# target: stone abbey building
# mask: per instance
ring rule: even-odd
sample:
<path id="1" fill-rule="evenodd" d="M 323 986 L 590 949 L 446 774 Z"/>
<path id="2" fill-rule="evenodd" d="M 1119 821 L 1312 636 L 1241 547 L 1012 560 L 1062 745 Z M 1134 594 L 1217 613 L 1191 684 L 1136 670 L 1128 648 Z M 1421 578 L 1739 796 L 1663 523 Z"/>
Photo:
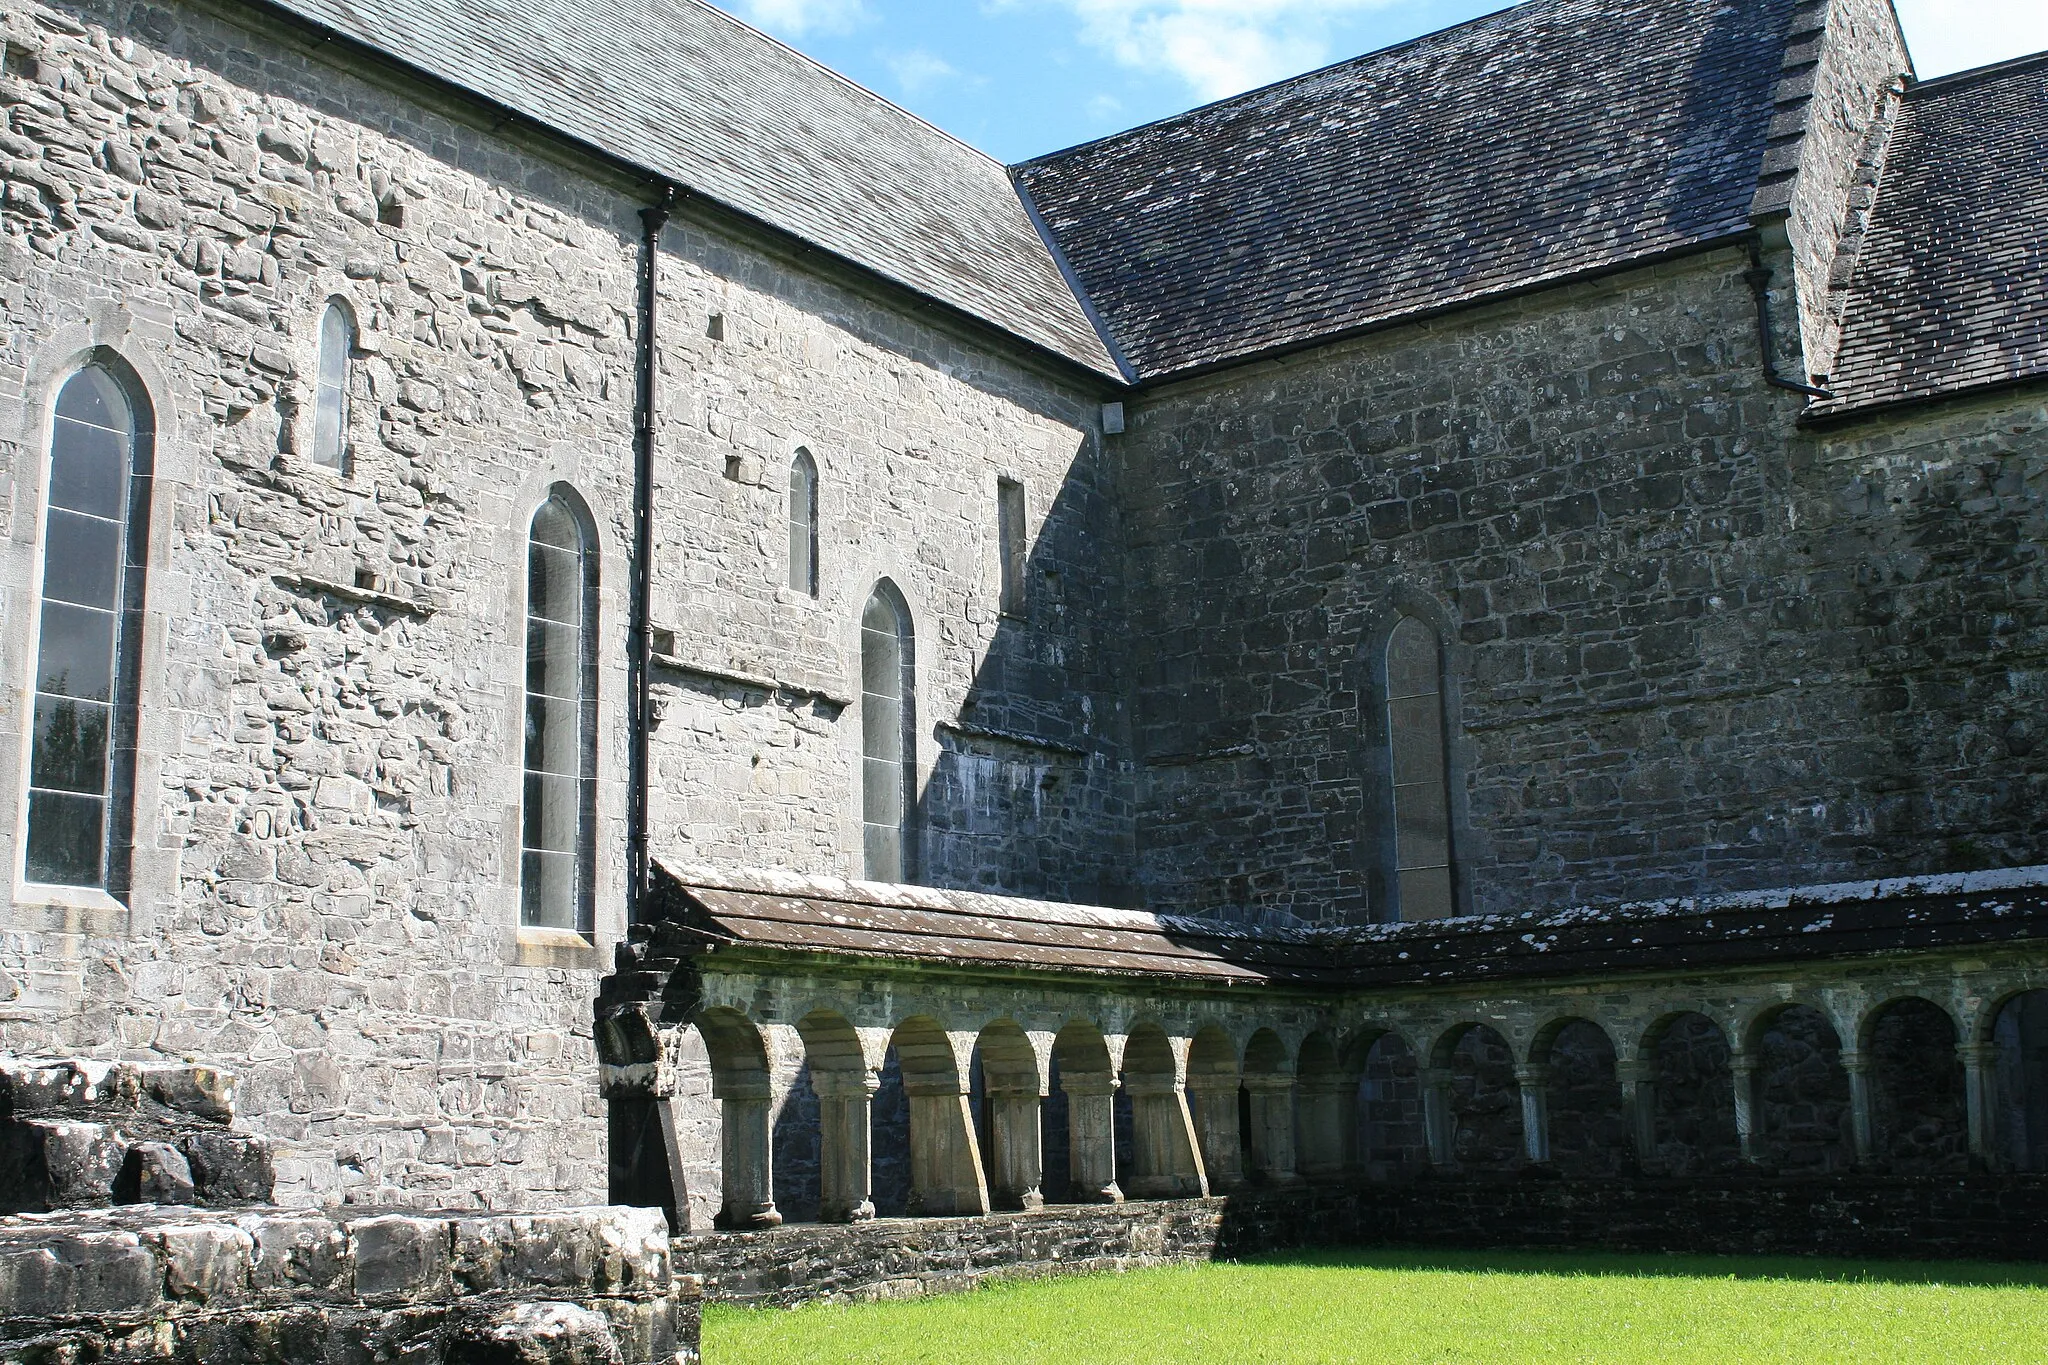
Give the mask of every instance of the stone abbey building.
<path id="1" fill-rule="evenodd" d="M 0 147 L 0 1054 L 232 1071 L 238 1125 L 269 1143 L 281 1204 L 548 1211 L 608 1202 L 664 1207 L 678 1232 L 1277 1190 L 1553 1172 L 1586 1181 L 2022 1177 L 2048 1156 L 2048 58 L 1917 82 L 1887 0 L 1543 0 L 1024 165 L 1005 168 L 698 1 L 5 0 Z"/>

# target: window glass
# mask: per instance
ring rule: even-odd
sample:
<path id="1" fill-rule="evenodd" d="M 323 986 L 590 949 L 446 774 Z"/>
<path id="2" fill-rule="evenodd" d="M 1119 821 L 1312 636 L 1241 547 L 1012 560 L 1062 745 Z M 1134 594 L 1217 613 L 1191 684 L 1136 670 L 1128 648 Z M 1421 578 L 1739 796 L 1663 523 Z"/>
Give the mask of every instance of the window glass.
<path id="1" fill-rule="evenodd" d="M 555 494 L 535 513 L 529 543 L 522 811 L 522 923 L 590 933 L 593 921 L 595 786 L 593 613 L 595 565 L 583 522 L 560 494 Z"/>
<path id="2" fill-rule="evenodd" d="M 799 450 L 791 464 L 788 529 L 789 545 L 789 585 L 791 589 L 815 597 L 818 591 L 817 564 L 819 522 L 818 505 L 818 476 L 815 463 L 807 451 Z"/>
<path id="3" fill-rule="evenodd" d="M 883 582 L 870 598 L 862 618 L 862 795 L 865 875 L 872 880 L 903 883 L 916 875 L 910 849 L 911 786 L 915 775 L 911 740 L 914 711 L 914 654 L 908 612 L 892 585 Z"/>
<path id="4" fill-rule="evenodd" d="M 322 318 L 316 385 L 312 460 L 317 464 L 339 471 L 345 468 L 348 418 L 348 383 L 350 358 L 354 345 L 354 327 L 346 307 L 338 301 L 330 303 Z"/>
<path id="5" fill-rule="evenodd" d="M 43 530 L 43 575 L 31 734 L 29 815 L 23 872 L 31 883 L 124 889 L 114 885 L 110 807 L 117 794 L 115 708 L 125 703 L 122 688 L 123 614 L 139 612 L 141 553 L 130 551 L 130 503 L 147 494 L 137 456 L 139 438 L 132 406 L 112 372 L 93 364 L 74 374 L 59 393 L 52 421 L 47 507 Z"/>
<path id="6" fill-rule="evenodd" d="M 1395 892 L 1401 920 L 1445 918 L 1454 912 L 1440 651 L 1436 634 L 1418 618 L 1404 617 L 1396 626 L 1387 644 L 1387 722 L 1390 742 L 1395 855 Z"/>

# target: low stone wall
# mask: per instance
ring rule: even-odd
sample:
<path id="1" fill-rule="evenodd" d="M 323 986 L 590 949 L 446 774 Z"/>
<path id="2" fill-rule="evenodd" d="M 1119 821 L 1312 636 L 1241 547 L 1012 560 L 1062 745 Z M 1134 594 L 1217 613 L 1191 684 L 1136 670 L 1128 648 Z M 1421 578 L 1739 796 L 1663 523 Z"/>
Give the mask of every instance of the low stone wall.
<path id="1" fill-rule="evenodd" d="M 1126 1270 L 1145 1266 L 1211 1259 L 1216 1255 L 1229 1200 L 1198 1199 L 1103 1206 L 1050 1206 L 1040 1211 L 957 1218 L 887 1218 L 849 1225 L 796 1225 L 756 1232 L 695 1234 L 674 1242 L 676 1267 L 700 1279 L 707 1301 L 789 1306 L 805 1301 L 911 1297 L 971 1288 L 987 1279 Z"/>
<path id="2" fill-rule="evenodd" d="M 673 1274 L 665 1219 L 658 1210 L 604 1208 L 531 1215 L 340 1214 L 272 1209 L 238 1211 L 139 1207 L 0 1218 L 0 1365 L 80 1360 L 205 1362 L 209 1365 L 288 1365 L 335 1360 L 407 1360 L 423 1365 L 684 1365 L 697 1359 L 698 1307 L 695 1281 Z"/>
<path id="3" fill-rule="evenodd" d="M 1712 1182 L 1636 1179 L 1422 1180 L 1410 1183 L 1257 1192 L 1222 1198 L 1049 1208 L 975 1218 L 882 1219 L 850 1226 L 799 1225 L 758 1232 L 695 1234 L 674 1241 L 676 1269 L 699 1279 L 707 1301 L 786 1306 L 806 1301 L 905 1297 L 970 1288 L 992 1278 L 1124 1270 L 1311 1247 L 1525 1248 L 2027 1261 L 2048 1257 L 2038 1229 L 2048 1225 L 2048 1176 L 1944 1178 L 1841 1177 L 1807 1180 L 1737 1177 Z"/>
<path id="4" fill-rule="evenodd" d="M 1807 1179 L 1734 1176 L 1693 1180 L 1618 1179 L 1569 1181 L 1534 1178 L 1490 1184 L 1439 1179 L 1364 1188 L 1355 1193 L 1355 1220 L 1333 1239 L 1362 1245 L 1405 1244 L 1468 1248 L 1539 1248 L 1832 1256 L 1856 1258 L 2040 1261 L 2048 1257 L 2040 1230 L 2048 1225 L 2048 1175 L 1920 1177 L 1842 1175 Z"/>

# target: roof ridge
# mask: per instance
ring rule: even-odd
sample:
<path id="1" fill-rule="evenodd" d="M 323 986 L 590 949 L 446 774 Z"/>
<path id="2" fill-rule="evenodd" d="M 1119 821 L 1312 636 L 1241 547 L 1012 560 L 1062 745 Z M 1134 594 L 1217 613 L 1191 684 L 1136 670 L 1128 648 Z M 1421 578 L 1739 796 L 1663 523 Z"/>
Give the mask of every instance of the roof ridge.
<path id="1" fill-rule="evenodd" d="M 690 3 L 790 54 L 842 84 L 872 99 L 998 167 L 1005 164 L 991 154 L 944 129 L 856 80 L 769 33 L 710 0 L 685 0 Z"/>
<path id="2" fill-rule="evenodd" d="M 1914 80 L 1910 82 L 1905 93 L 1909 100 L 1925 93 L 1939 94 L 1978 82 L 2008 75 L 2039 65 L 2048 65 L 2048 50 L 2041 51 L 1923 80 Z"/>
<path id="3" fill-rule="evenodd" d="M 1504 16 L 1549 5 L 1560 6 L 1578 3 L 1582 0 L 1512 0 L 1498 8 L 1451 25 L 1329 63 L 1249 89 L 1070 146 L 1043 153 L 1011 165 L 1017 171 L 1243 101 L 1249 101 L 1291 84 L 1307 81 L 1351 65 L 1386 56 L 1502 19 Z"/>

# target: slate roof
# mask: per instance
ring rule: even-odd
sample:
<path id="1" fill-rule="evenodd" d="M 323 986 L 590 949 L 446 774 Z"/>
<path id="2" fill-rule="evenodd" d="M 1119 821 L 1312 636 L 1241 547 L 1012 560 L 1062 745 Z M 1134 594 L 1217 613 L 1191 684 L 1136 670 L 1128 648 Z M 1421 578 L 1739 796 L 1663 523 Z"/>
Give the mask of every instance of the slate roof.
<path id="1" fill-rule="evenodd" d="M 1018 167 L 1018 174 L 1121 348 L 1142 377 L 1157 378 L 1746 231 L 1793 9 L 1792 0 L 1538 0 L 1495 15 Z"/>
<path id="2" fill-rule="evenodd" d="M 1497 978 L 1549 977 L 1728 966 L 2048 940 L 2048 869 L 1731 895 L 1697 900 L 1333 929 L 1246 927 L 1203 918 L 769 871 L 658 867 L 649 909 L 654 942 L 643 970 L 674 971 L 684 959 L 707 953 L 797 954 L 935 965 L 981 971 L 1127 976 L 1216 985 L 1357 989 Z"/>
<path id="3" fill-rule="evenodd" d="M 2048 375 L 2048 53 L 1916 85 L 1904 97 L 1872 216 L 1844 306 L 1844 330 L 1830 381 L 1835 401 L 1815 405 L 1809 415 L 1824 416 Z"/>
<path id="4" fill-rule="evenodd" d="M 1001 164 L 699 0 L 272 0 L 278 7 L 767 223 L 1112 378 L 1118 371 Z"/>
<path id="5" fill-rule="evenodd" d="M 698 944 L 723 944 L 754 950 L 931 962 L 960 967 L 1159 977 L 1224 984 L 1288 980 L 1306 983 L 1331 983 L 1328 955 L 1302 936 L 1249 930 L 1209 920 L 1179 919 L 1137 910 L 1067 904 L 936 888 L 814 877 L 779 871 L 683 867 L 671 872 L 658 864 L 649 912 Z"/>

